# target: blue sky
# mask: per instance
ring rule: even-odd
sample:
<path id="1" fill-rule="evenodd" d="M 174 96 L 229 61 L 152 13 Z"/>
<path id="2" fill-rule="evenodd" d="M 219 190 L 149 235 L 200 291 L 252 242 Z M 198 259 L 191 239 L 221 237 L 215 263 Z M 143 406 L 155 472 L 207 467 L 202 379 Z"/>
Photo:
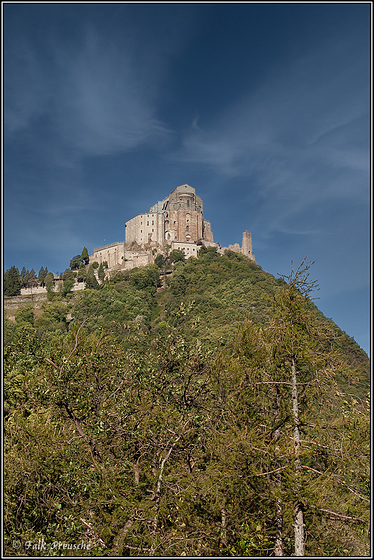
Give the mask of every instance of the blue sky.
<path id="1" fill-rule="evenodd" d="M 291 261 L 297 266 L 305 256 L 314 263 L 311 276 L 319 281 L 318 307 L 369 352 L 370 240 L 370 3 L 233 4 L 73 4 L 4 4 L 4 268 L 14 266 L 63 272 L 75 254 L 124 239 L 124 223 L 170 193 L 178 184 L 189 183 L 203 199 L 205 218 L 211 220 L 214 239 L 223 246 L 241 241 L 243 229 L 251 232 L 257 262 L 272 275 L 289 274 Z"/>

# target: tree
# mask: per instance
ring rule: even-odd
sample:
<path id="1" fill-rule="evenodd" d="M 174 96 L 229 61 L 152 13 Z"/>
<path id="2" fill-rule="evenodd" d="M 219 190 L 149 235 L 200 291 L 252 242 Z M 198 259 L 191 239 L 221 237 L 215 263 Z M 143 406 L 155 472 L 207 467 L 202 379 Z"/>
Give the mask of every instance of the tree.
<path id="1" fill-rule="evenodd" d="M 103 266 L 103 264 L 101 263 L 98 270 L 98 277 L 101 282 L 102 284 L 105 278 L 105 274 Z"/>
<path id="2" fill-rule="evenodd" d="M 73 257 L 70 262 L 70 266 L 71 270 L 74 270 L 79 268 L 82 261 L 81 256 L 82 255 L 77 255 Z"/>
<path id="3" fill-rule="evenodd" d="M 77 273 L 77 278 L 78 282 L 83 282 L 86 280 L 87 276 L 87 272 L 85 267 L 81 268 L 80 267 Z"/>
<path id="4" fill-rule="evenodd" d="M 12 268 L 7 269 L 4 275 L 4 294 L 7 296 L 11 296 L 20 295 L 21 283 L 19 275 L 19 269 L 14 266 L 10 267 Z"/>
<path id="5" fill-rule="evenodd" d="M 349 376 L 349 370 L 336 346 L 336 333 L 326 321 L 322 321 L 318 311 L 308 296 L 316 287 L 316 282 L 308 280 L 311 264 L 304 260 L 296 271 L 292 270 L 281 287 L 275 292 L 272 318 L 263 333 L 263 346 L 264 358 L 260 363 L 263 374 L 258 377 L 257 383 L 264 385 L 273 396 L 273 420 L 269 422 L 269 415 L 265 422 L 272 431 L 272 452 L 276 458 L 270 470 L 274 471 L 275 519 L 278 551 L 283 551 L 284 514 L 290 515 L 290 505 L 293 505 L 293 536 L 295 556 L 304 556 L 306 551 L 305 511 L 325 512 L 339 519 L 353 519 L 349 509 L 342 511 L 342 504 L 336 504 L 336 482 L 348 486 L 343 473 L 348 464 L 353 464 L 350 439 L 356 439 L 358 434 L 352 432 L 348 437 L 346 430 L 339 429 L 342 401 L 337 383 L 337 376 L 344 374 Z M 315 523 L 313 516 L 309 514 L 309 534 L 318 533 L 319 528 Z M 358 515 L 354 516 L 354 522 L 365 522 L 365 513 L 361 502 Z M 319 488 L 323 488 L 322 495 L 315 489 L 317 479 Z M 254 343 L 248 341 L 247 351 Z M 337 448 L 341 451 L 337 457 L 335 452 Z M 288 445 L 292 441 L 292 454 Z M 359 488 L 357 480 L 352 486 Z M 324 450 L 322 462 L 320 450 Z M 253 370 L 253 356 L 251 361 Z"/>
<path id="6" fill-rule="evenodd" d="M 84 247 L 82 251 L 81 258 L 81 259 L 84 263 L 86 266 L 89 262 L 89 258 L 88 251 L 86 247 Z"/>
<path id="7" fill-rule="evenodd" d="M 46 267 L 41 267 L 39 271 L 38 278 L 38 280 L 41 286 L 42 286 L 46 285 L 44 283 L 46 277 L 48 273 L 48 268 Z"/>
<path id="8" fill-rule="evenodd" d="M 64 298 L 65 296 L 71 292 L 71 290 L 74 284 L 77 273 L 76 273 L 69 269 L 66 269 L 63 275 L 63 284 L 61 288 L 61 292 Z"/>
<path id="9" fill-rule="evenodd" d="M 155 264 L 161 269 L 162 269 L 165 263 L 165 258 L 162 254 L 158 254 L 155 259 Z"/>
<path id="10" fill-rule="evenodd" d="M 216 247 L 209 247 L 201 246 L 199 250 L 198 257 L 198 259 L 211 260 L 220 256 L 218 252 Z"/>
<path id="11" fill-rule="evenodd" d="M 87 272 L 86 285 L 86 289 L 99 289 L 100 287 L 95 275 L 93 265 L 90 265 L 90 266 Z"/>
<path id="12" fill-rule="evenodd" d="M 130 271 L 130 277 L 129 281 L 130 285 L 142 290 L 147 289 L 152 293 L 154 293 L 159 285 L 160 281 L 160 274 L 159 269 L 156 265 L 152 264 L 139 268 L 135 268 Z"/>
<path id="13" fill-rule="evenodd" d="M 45 280 L 45 284 L 47 291 L 47 298 L 50 302 L 53 299 L 54 295 L 54 277 L 53 273 L 49 272 L 46 277 Z"/>
<path id="14" fill-rule="evenodd" d="M 23 288 L 27 286 L 27 283 L 30 277 L 30 272 L 24 267 L 23 267 L 20 274 L 21 287 Z"/>
<path id="15" fill-rule="evenodd" d="M 18 325 L 22 325 L 20 324 L 27 323 L 33 325 L 34 323 L 34 317 L 33 308 L 30 304 L 19 307 L 16 311 L 15 319 L 17 324 Z"/>
<path id="16" fill-rule="evenodd" d="M 56 301 L 54 302 L 50 302 L 43 304 L 43 314 L 35 319 L 35 325 L 39 330 L 46 331 L 58 331 L 66 332 L 67 328 L 67 322 L 66 318 L 69 308 L 66 304 L 61 301 Z"/>
<path id="17" fill-rule="evenodd" d="M 169 258 L 172 263 L 181 262 L 185 262 L 185 254 L 183 250 L 179 249 L 175 249 L 171 251 L 169 255 Z"/>

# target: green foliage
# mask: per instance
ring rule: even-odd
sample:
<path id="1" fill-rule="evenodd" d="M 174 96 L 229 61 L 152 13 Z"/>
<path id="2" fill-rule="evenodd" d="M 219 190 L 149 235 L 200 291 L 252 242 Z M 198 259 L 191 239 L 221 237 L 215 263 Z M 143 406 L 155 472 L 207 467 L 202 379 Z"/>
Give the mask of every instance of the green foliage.
<path id="1" fill-rule="evenodd" d="M 161 270 L 164 266 L 166 261 L 165 257 L 161 254 L 158 254 L 155 259 L 155 263 Z"/>
<path id="2" fill-rule="evenodd" d="M 46 267 L 41 267 L 39 271 L 38 278 L 39 283 L 43 286 L 45 285 L 45 279 L 48 273 L 48 268 Z"/>
<path id="3" fill-rule="evenodd" d="M 103 264 L 100 264 L 98 271 L 98 276 L 101 282 L 103 282 L 105 278 L 105 274 Z"/>
<path id="4" fill-rule="evenodd" d="M 86 279 L 86 289 L 94 289 L 96 290 L 100 288 L 99 284 L 94 273 L 94 266 L 90 265 L 87 272 Z"/>
<path id="5" fill-rule="evenodd" d="M 82 260 L 81 255 L 77 255 L 73 257 L 70 262 L 70 266 L 71 270 L 74 270 L 79 268 L 82 262 Z"/>
<path id="6" fill-rule="evenodd" d="M 23 323 L 27 323 L 33 325 L 34 323 L 34 316 L 33 309 L 32 305 L 28 304 L 18 308 L 16 311 L 15 319 L 18 326 L 19 325 Z"/>
<path id="7" fill-rule="evenodd" d="M 21 285 L 21 281 L 19 275 L 19 269 L 13 266 L 6 270 L 4 274 L 3 285 L 4 295 L 9 296 L 14 296 L 20 294 Z"/>
<path id="8" fill-rule="evenodd" d="M 95 260 L 92 264 L 92 266 L 94 269 L 98 269 L 99 267 L 99 263 L 96 261 Z"/>
<path id="9" fill-rule="evenodd" d="M 179 249 L 175 249 L 171 251 L 169 255 L 169 259 L 172 263 L 181 262 L 185 262 L 185 254 L 183 250 Z"/>
<path id="10" fill-rule="evenodd" d="M 190 310 L 188 317 L 183 317 L 187 337 L 192 326 L 198 329 L 198 336 L 209 343 L 223 345 L 232 339 L 240 325 L 248 316 L 260 324 L 264 324 L 268 319 L 270 311 L 270 305 L 264 296 L 274 293 L 280 281 L 263 271 L 256 265 L 241 255 L 234 253 L 227 255 L 221 256 L 210 248 L 201 247 L 198 259 L 189 258 L 183 266 L 176 265 L 173 275 L 169 283 L 170 289 L 165 300 L 165 312 L 170 318 L 178 311 L 181 300 Z"/>
<path id="11" fill-rule="evenodd" d="M 147 289 L 151 294 L 155 292 L 160 284 L 160 278 L 159 269 L 157 265 L 152 264 L 139 268 L 135 268 L 130 271 L 129 280 L 130 285 L 142 290 Z"/>
<path id="12" fill-rule="evenodd" d="M 85 266 L 86 265 L 89 263 L 89 256 L 88 251 L 86 247 L 84 247 L 82 251 L 81 258 L 81 259 Z"/>
<path id="13" fill-rule="evenodd" d="M 87 272 L 85 267 L 81 268 L 80 267 L 77 273 L 77 280 L 78 282 L 82 282 L 86 281 L 87 277 Z"/>
<path id="14" fill-rule="evenodd" d="M 223 256 L 205 248 L 198 258 L 176 263 L 167 289 L 157 291 L 160 267 L 153 265 L 120 273 L 99 289 L 87 289 L 73 294 L 68 305 L 62 301 L 46 302 L 34 325 L 24 320 L 5 321 L 4 376 L 5 475 L 4 480 L 4 555 L 14 555 L 13 541 L 85 542 L 91 550 L 78 552 L 82 556 L 274 556 L 278 533 L 277 514 L 281 505 L 283 523 L 282 536 L 285 556 L 293 554 L 293 525 L 295 501 L 303 499 L 308 556 L 363 556 L 369 553 L 370 446 L 368 384 L 362 398 L 354 396 L 359 366 L 367 369 L 367 362 L 351 342 L 346 356 L 344 336 L 325 320 L 298 285 L 276 279 L 240 255 L 229 253 Z M 295 471 L 290 366 L 295 349 L 299 390 L 301 445 L 300 450 L 301 474 Z M 340 376 L 351 386 L 346 393 L 339 383 Z M 22 548 L 19 554 L 33 555 Z"/>
<path id="15" fill-rule="evenodd" d="M 67 328 L 67 323 L 66 318 L 69 308 L 66 304 L 61 301 L 56 301 L 43 304 L 43 312 L 39 317 L 35 319 L 35 326 L 40 332 L 51 331 L 66 332 Z"/>
<path id="16" fill-rule="evenodd" d="M 52 301 L 58 295 L 54 293 L 54 276 L 50 271 L 46 276 L 45 280 L 45 284 L 47 291 L 47 297 L 48 301 Z"/>
<path id="17" fill-rule="evenodd" d="M 69 280 L 74 282 L 77 273 L 67 268 L 63 274 L 63 280 L 65 281 Z"/>
<path id="18" fill-rule="evenodd" d="M 28 283 L 30 279 L 33 275 L 32 272 L 35 272 L 33 271 L 31 272 L 24 267 L 23 267 L 20 274 L 19 278 L 21 283 L 21 287 L 23 288 L 27 287 Z"/>

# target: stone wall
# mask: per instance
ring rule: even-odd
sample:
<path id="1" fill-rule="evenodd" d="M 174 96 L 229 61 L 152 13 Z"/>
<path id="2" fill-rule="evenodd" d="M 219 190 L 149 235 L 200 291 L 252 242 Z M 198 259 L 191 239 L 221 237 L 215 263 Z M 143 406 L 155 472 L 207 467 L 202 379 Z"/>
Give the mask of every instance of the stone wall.
<path id="1" fill-rule="evenodd" d="M 45 287 L 37 286 L 39 287 L 27 288 L 21 288 L 21 296 L 35 296 L 39 294 L 47 294 L 47 290 L 46 287 Z M 70 289 L 73 291 L 77 291 L 81 290 L 85 288 L 85 283 L 83 282 L 76 282 L 72 285 L 74 286 Z M 55 281 L 53 288 L 53 292 L 58 292 L 60 284 L 64 281 L 61 280 L 57 280 L 59 281 Z"/>
<path id="2" fill-rule="evenodd" d="M 188 258 L 192 256 L 197 257 L 200 247 L 194 243 L 190 242 L 182 242 L 176 241 L 171 244 L 172 245 L 171 250 L 178 249 L 182 250 L 185 254 L 186 258 Z"/>
<path id="3" fill-rule="evenodd" d="M 89 265 L 96 261 L 100 264 L 106 261 L 108 263 L 108 267 L 111 268 L 123 262 L 124 258 L 124 242 L 118 242 L 95 249 L 93 254 L 89 256 Z"/>
<path id="4" fill-rule="evenodd" d="M 164 221 L 163 214 L 159 213 L 149 213 L 145 214 L 141 214 L 126 222 L 125 227 L 125 243 L 128 245 L 134 242 L 138 243 L 140 245 L 155 242 L 159 243 L 161 246 L 164 242 Z"/>

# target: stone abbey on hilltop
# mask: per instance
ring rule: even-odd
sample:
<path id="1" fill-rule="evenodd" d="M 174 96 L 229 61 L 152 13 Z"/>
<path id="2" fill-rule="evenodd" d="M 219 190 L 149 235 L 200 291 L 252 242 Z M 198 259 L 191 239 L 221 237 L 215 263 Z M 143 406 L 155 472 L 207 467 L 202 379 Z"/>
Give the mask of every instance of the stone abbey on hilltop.
<path id="1" fill-rule="evenodd" d="M 96 260 L 99 264 L 106 261 L 109 269 L 129 269 L 153 263 L 157 254 L 164 254 L 166 249 L 180 249 L 185 253 L 186 258 L 197 255 L 201 246 L 216 247 L 219 253 L 223 254 L 226 249 L 243 254 L 251 260 L 255 260 L 252 250 L 252 240 L 250 232 L 244 231 L 243 236 L 242 247 L 237 243 L 226 248 L 214 242 L 210 222 L 203 218 L 203 203 L 201 198 L 197 196 L 193 187 L 185 184 L 175 188 L 167 197 L 153 205 L 147 213 L 139 214 L 125 223 L 125 241 L 114 243 L 95 249 L 93 254 L 89 256 L 90 264 Z"/>

